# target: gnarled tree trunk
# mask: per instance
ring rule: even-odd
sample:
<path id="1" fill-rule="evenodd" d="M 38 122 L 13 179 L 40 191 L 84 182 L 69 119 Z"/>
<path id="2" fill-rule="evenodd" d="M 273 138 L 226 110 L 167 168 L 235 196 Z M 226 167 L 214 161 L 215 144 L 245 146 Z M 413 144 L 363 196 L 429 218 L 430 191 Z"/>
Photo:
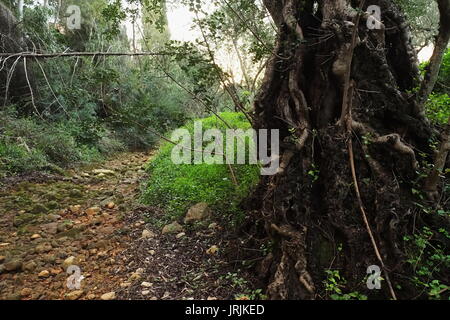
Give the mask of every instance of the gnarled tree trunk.
<path id="1" fill-rule="evenodd" d="M 410 233 L 413 228 L 413 197 L 411 193 L 412 183 L 417 180 L 418 153 L 424 154 L 428 161 L 432 158 L 429 142 L 432 132 L 411 91 L 419 85 L 420 79 L 416 55 L 405 18 L 399 8 L 391 0 L 371 0 L 364 4 L 357 0 L 263 0 L 278 28 L 278 34 L 275 52 L 268 64 L 264 80 L 255 104 L 256 128 L 280 129 L 281 143 L 281 171 L 276 175 L 265 178 L 259 191 L 263 190 L 260 212 L 264 222 L 266 232 L 274 242 L 276 248 L 266 257 L 261 267 L 268 283 L 268 296 L 273 299 L 309 299 L 320 298 L 325 268 L 338 269 L 348 282 L 348 287 L 361 292 L 367 292 L 365 281 L 367 268 L 373 264 L 382 267 L 385 280 L 379 297 L 394 298 L 395 284 L 401 284 L 404 290 L 396 295 L 403 297 L 408 296 L 408 268 L 402 246 L 403 236 Z M 357 13 L 366 11 L 369 4 L 381 7 L 382 23 L 379 29 L 369 29 L 367 24 L 368 15 Z"/>

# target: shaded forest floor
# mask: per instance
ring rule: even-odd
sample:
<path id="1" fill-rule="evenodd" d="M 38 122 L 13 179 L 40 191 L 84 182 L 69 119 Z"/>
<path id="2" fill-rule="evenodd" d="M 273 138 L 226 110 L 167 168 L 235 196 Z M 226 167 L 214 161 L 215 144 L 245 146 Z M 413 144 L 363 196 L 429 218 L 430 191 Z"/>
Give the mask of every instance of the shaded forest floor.
<path id="1" fill-rule="evenodd" d="M 152 155 L 148 153 L 124 153 L 108 161 L 72 170 L 65 176 L 37 174 L 3 180 L 0 191 L 0 299 L 212 299 L 233 299 L 240 295 L 251 296 L 255 282 L 249 274 L 240 270 L 239 263 L 226 261 L 225 253 L 238 242 L 232 233 L 228 233 L 219 221 L 202 227 L 189 227 L 176 234 L 161 234 L 162 225 L 159 219 L 165 215 L 162 209 L 141 205 L 139 199 L 142 182 L 147 178 L 144 165 Z M 66 282 L 70 275 L 66 272 L 68 265 L 79 266 L 82 275 L 81 288 L 69 289 Z"/>

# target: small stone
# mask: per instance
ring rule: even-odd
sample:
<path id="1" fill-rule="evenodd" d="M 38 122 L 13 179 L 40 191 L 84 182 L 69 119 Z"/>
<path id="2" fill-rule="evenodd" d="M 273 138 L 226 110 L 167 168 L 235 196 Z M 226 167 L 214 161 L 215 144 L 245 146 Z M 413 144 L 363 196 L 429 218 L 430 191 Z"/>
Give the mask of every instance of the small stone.
<path id="1" fill-rule="evenodd" d="M 133 282 L 141 279 L 141 275 L 140 274 L 135 272 L 136 273 L 132 273 L 129 279 L 129 281 Z"/>
<path id="2" fill-rule="evenodd" d="M 43 256 L 43 260 L 47 263 L 48 263 L 52 264 L 55 263 L 56 259 L 56 256 L 53 254 L 46 254 Z"/>
<path id="3" fill-rule="evenodd" d="M 10 245 L 10 243 L 0 243 L 0 247 L 6 247 Z"/>
<path id="4" fill-rule="evenodd" d="M 96 299 L 96 295 L 94 294 L 90 294 L 86 296 L 87 301 L 88 300 L 92 300 Z"/>
<path id="5" fill-rule="evenodd" d="M 22 265 L 23 265 L 22 261 L 18 260 L 13 260 L 4 264 L 4 267 L 5 271 L 10 272 L 18 271 L 22 269 Z"/>
<path id="6" fill-rule="evenodd" d="M 103 174 L 103 175 L 114 174 L 114 171 L 105 169 L 96 169 L 92 171 L 93 173 L 98 175 Z"/>
<path id="7" fill-rule="evenodd" d="M 35 270 L 37 266 L 36 262 L 34 261 L 30 261 L 28 262 L 23 265 L 23 269 L 24 271 L 28 271 L 30 272 Z"/>
<path id="8" fill-rule="evenodd" d="M 124 282 L 120 284 L 121 289 L 122 288 L 126 288 L 131 286 L 131 283 L 129 282 Z"/>
<path id="9" fill-rule="evenodd" d="M 144 229 L 142 233 L 142 238 L 145 239 L 154 238 L 156 236 L 154 232 L 153 234 L 153 232 L 146 229 Z"/>
<path id="10" fill-rule="evenodd" d="M 81 205 L 72 205 L 74 206 L 70 206 L 69 209 L 71 213 L 75 214 L 79 214 L 81 211 Z"/>
<path id="11" fill-rule="evenodd" d="M 62 269 L 58 268 L 54 269 L 51 269 L 50 271 L 52 275 L 60 275 L 58 274 L 62 273 Z"/>
<path id="12" fill-rule="evenodd" d="M 101 300 L 114 300 L 116 296 L 115 292 L 108 292 L 110 293 L 106 293 L 101 296 Z"/>
<path id="13" fill-rule="evenodd" d="M 61 215 L 55 214 L 48 214 L 47 217 L 49 221 L 53 221 L 54 222 L 59 220 L 62 219 Z"/>
<path id="14" fill-rule="evenodd" d="M 21 297 L 27 297 L 31 295 L 32 293 L 32 289 L 28 288 L 23 288 L 20 292 Z"/>
<path id="15" fill-rule="evenodd" d="M 89 215 L 95 215 L 101 211 L 102 210 L 98 207 L 93 207 L 86 209 L 86 214 Z"/>
<path id="16" fill-rule="evenodd" d="M 48 270 L 45 270 L 41 271 L 38 275 L 39 278 L 48 278 L 50 276 L 50 272 Z"/>
<path id="17" fill-rule="evenodd" d="M 0 256 L 0 263 L 3 263 L 5 261 L 6 257 L 4 256 Z"/>
<path id="18" fill-rule="evenodd" d="M 183 232 L 176 235 L 177 240 L 178 239 L 179 239 L 185 236 L 186 234 Z"/>
<path id="19" fill-rule="evenodd" d="M 148 251 L 150 255 L 155 255 L 156 253 L 156 251 L 154 250 L 150 250 Z"/>
<path id="20" fill-rule="evenodd" d="M 109 209 L 111 209 L 115 208 L 115 203 L 114 202 L 110 202 L 105 206 Z"/>
<path id="21" fill-rule="evenodd" d="M 182 232 L 183 232 L 183 228 L 179 223 L 175 221 L 176 222 L 174 222 L 170 224 L 165 226 L 162 231 L 162 234 L 176 234 Z"/>
<path id="22" fill-rule="evenodd" d="M 193 222 L 207 220 L 211 215 L 211 211 L 208 204 L 206 203 L 198 203 L 190 208 L 188 211 L 184 220 L 184 223 L 188 224 Z"/>
<path id="23" fill-rule="evenodd" d="M 211 246 L 206 252 L 207 254 L 212 255 L 216 254 L 218 252 L 219 248 L 215 245 Z"/>
<path id="24" fill-rule="evenodd" d="M 35 240 L 41 238 L 40 234 L 34 234 L 31 236 L 31 240 Z"/>
<path id="25" fill-rule="evenodd" d="M 138 268 L 138 270 L 137 268 L 135 272 L 141 275 L 144 273 L 144 269 L 142 268 Z"/>
<path id="26" fill-rule="evenodd" d="M 71 256 L 64 260 L 64 261 L 62 265 L 64 270 L 68 270 L 67 269 L 69 266 L 78 264 L 78 261 L 75 256 Z"/>
<path id="27" fill-rule="evenodd" d="M 212 223 L 207 227 L 210 229 L 216 229 L 218 225 L 217 223 Z"/>
<path id="28" fill-rule="evenodd" d="M 141 286 L 145 287 L 149 288 L 147 287 L 152 287 L 153 285 L 153 283 L 147 282 L 143 282 L 142 281 Z"/>
<path id="29" fill-rule="evenodd" d="M 58 223 L 57 222 L 53 222 L 51 223 L 45 224 L 41 226 L 42 231 L 43 231 L 49 234 L 55 234 L 59 231 L 57 231 L 58 227 Z"/>
<path id="30" fill-rule="evenodd" d="M 73 291 L 67 294 L 66 293 L 66 298 L 69 300 L 76 300 L 80 298 L 83 294 L 84 293 L 83 290 L 75 290 L 77 291 Z"/>
<path id="31" fill-rule="evenodd" d="M 142 295 L 144 295 L 145 296 L 150 294 L 150 291 L 148 290 L 144 290 L 143 292 L 142 290 Z"/>
<path id="32" fill-rule="evenodd" d="M 52 250 L 52 245 L 50 243 L 46 242 L 47 243 L 43 243 L 36 246 L 36 249 L 35 249 L 37 253 L 44 253 L 48 252 Z"/>

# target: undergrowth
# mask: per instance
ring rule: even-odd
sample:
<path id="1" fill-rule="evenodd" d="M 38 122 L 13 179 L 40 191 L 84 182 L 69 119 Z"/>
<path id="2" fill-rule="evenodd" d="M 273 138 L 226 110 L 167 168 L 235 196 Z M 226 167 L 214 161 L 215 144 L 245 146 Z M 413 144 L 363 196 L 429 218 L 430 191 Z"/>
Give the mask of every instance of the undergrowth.
<path id="1" fill-rule="evenodd" d="M 159 206 L 163 205 L 168 215 L 166 219 L 178 218 L 185 214 L 189 207 L 200 202 L 206 202 L 217 212 L 232 216 L 232 222 L 237 223 L 243 218 L 243 214 L 239 207 L 240 202 L 246 197 L 257 183 L 259 179 L 260 170 L 258 165 L 232 165 L 237 182 L 236 186 L 233 181 L 230 169 L 227 164 L 183 164 L 177 165 L 172 162 L 171 155 L 174 145 L 168 142 L 162 145 L 157 155 L 149 164 L 147 169 L 151 176 L 143 196 L 143 202 L 150 205 Z M 219 114 L 221 118 L 231 127 L 235 129 L 250 129 L 250 125 L 243 114 L 228 112 Z M 227 127 L 218 117 L 213 116 L 202 120 L 203 130 L 218 129 L 225 133 Z M 189 122 L 185 127 L 192 135 L 194 131 L 193 122 Z"/>

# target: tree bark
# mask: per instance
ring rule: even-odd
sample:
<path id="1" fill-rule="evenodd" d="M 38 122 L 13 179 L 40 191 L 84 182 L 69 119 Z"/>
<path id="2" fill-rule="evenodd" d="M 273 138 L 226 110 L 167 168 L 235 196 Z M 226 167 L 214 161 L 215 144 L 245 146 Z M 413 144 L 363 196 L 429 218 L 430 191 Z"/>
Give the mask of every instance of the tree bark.
<path id="1" fill-rule="evenodd" d="M 326 297 L 323 286 L 326 269 L 338 269 L 347 281 L 348 288 L 364 293 L 369 293 L 364 281 L 368 266 L 377 265 L 383 268 L 384 276 L 389 275 L 393 285 L 409 286 L 404 279 L 409 272 L 402 246 L 403 236 L 410 232 L 414 198 L 411 193 L 412 181 L 417 178 L 418 158 L 414 150 L 420 150 L 430 161 L 432 153 L 428 143 L 432 132 L 427 120 L 417 112 L 417 105 L 412 90 L 419 85 L 419 73 L 417 59 L 405 18 L 392 0 L 372 0 L 362 8 L 365 12 L 368 5 L 380 5 L 382 13 L 381 29 L 370 30 L 366 25 L 367 13 L 361 16 L 361 24 L 354 26 L 361 1 L 333 0 L 312 1 L 306 0 L 263 0 L 279 30 L 275 51 L 268 63 L 264 79 L 255 102 L 255 128 L 260 129 L 279 129 L 281 140 L 281 168 L 278 174 L 264 179 L 258 190 L 261 205 L 255 208 L 264 224 L 264 231 L 274 243 L 274 248 L 260 266 L 261 274 L 267 282 L 267 293 L 270 299 L 313 299 Z M 392 298 L 392 290 L 384 283 L 379 297 Z M 347 112 L 350 107 L 351 116 L 348 130 L 342 123 Z M 405 290 L 399 294 L 400 298 L 412 293 Z M 355 193 L 355 179 L 358 189 Z"/>

